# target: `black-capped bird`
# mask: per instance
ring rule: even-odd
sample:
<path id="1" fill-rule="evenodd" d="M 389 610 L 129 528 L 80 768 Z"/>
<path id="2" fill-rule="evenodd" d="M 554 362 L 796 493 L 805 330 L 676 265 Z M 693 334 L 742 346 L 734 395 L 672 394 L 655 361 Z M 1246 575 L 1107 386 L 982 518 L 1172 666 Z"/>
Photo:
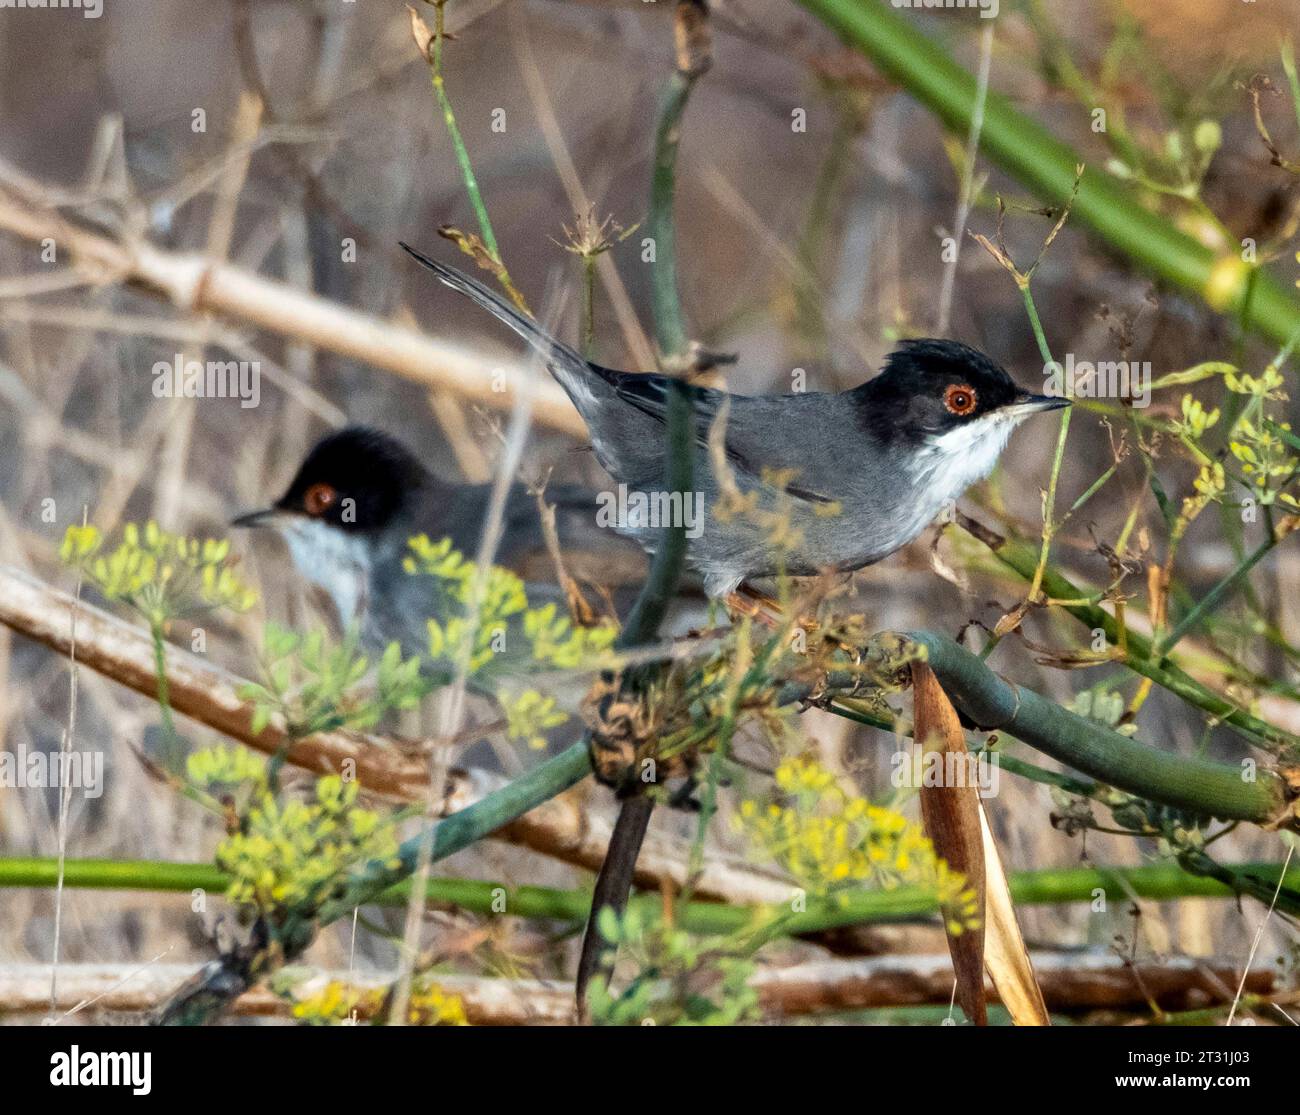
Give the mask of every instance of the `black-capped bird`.
<path id="1" fill-rule="evenodd" d="M 438 478 L 401 442 L 380 430 L 353 426 L 325 436 L 310 450 L 285 492 L 267 507 L 235 517 L 231 525 L 272 529 L 284 539 L 298 573 L 328 596 L 343 626 L 356 625 L 366 647 L 374 652 L 397 640 L 407 655 L 427 652 L 429 618 L 445 619 L 451 607 L 430 578 L 410 575 L 404 568 L 411 536 L 426 534 L 432 542 L 446 537 L 469 561 L 475 559 L 491 496 L 491 486 L 452 482 Z M 529 582 L 530 603 L 563 599 L 554 586 L 554 567 L 545 545 L 536 497 L 520 483 L 509 490 L 495 563 L 511 569 Z M 606 572 L 643 560 L 619 536 L 597 524 L 597 496 L 580 486 L 560 485 L 546 488 L 546 500 L 555 508 L 557 533 L 563 551 L 572 558 L 584 554 L 594 568 Z"/>
<path id="2" fill-rule="evenodd" d="M 782 568 L 791 575 L 812 575 L 827 570 L 850 571 L 878 562 L 913 540 L 940 512 L 991 471 L 1014 429 L 1030 415 L 1069 405 L 1069 400 L 1020 390 L 1004 369 L 979 351 L 952 340 L 905 340 L 889 357 L 880 375 L 840 393 L 809 392 L 770 396 L 748 396 L 689 386 L 697 428 L 695 482 L 707 516 L 688 548 L 688 561 L 700 573 L 709 596 L 724 597 L 744 581 L 774 576 Z M 482 283 L 403 244 L 406 251 L 445 283 L 500 318 L 537 350 L 584 418 L 598 459 L 615 480 L 646 497 L 639 506 L 648 507 L 666 489 L 664 445 L 670 380 L 663 375 L 617 372 L 586 360 Z M 723 488 L 706 448 L 709 430 L 725 406 L 725 468 L 742 494 L 758 493 L 758 507 L 788 515 L 795 548 L 776 555 L 760 515 L 715 517 L 711 513 Z M 652 551 L 667 524 L 648 522 L 644 516 L 618 525 Z"/>

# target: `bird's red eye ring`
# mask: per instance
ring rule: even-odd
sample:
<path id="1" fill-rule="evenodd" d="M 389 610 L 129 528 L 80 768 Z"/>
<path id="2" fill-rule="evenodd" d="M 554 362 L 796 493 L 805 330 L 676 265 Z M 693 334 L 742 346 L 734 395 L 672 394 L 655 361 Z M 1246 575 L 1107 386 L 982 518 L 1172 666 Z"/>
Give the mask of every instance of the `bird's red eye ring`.
<path id="1" fill-rule="evenodd" d="M 332 486 L 326 483 L 316 483 L 307 489 L 303 498 L 303 505 L 306 512 L 312 516 L 320 516 L 337 501 L 338 493 Z"/>
<path id="2" fill-rule="evenodd" d="M 951 385 L 946 388 L 944 396 L 944 404 L 948 411 L 959 416 L 967 416 L 975 410 L 977 405 L 977 397 L 974 389 L 966 385 Z"/>

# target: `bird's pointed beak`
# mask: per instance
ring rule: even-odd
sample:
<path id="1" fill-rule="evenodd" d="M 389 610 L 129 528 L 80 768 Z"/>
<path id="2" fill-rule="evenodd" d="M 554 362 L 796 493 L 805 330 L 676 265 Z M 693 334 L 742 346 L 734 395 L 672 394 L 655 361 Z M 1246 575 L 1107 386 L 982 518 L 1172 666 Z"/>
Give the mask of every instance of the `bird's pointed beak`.
<path id="1" fill-rule="evenodd" d="M 1007 409 L 1010 414 L 1019 417 L 1027 417 L 1032 414 L 1064 408 L 1071 405 L 1071 400 L 1067 397 L 1022 393 L 1016 397 Z"/>
<path id="2" fill-rule="evenodd" d="M 241 514 L 231 519 L 230 525 L 235 527 L 248 528 L 270 527 L 276 525 L 280 513 L 274 508 L 265 508 Z"/>

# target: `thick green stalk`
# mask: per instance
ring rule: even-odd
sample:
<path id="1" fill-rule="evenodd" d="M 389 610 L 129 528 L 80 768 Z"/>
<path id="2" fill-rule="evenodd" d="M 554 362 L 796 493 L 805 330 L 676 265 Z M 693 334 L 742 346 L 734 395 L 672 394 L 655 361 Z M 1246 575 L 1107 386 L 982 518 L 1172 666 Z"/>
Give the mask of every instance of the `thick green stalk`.
<path id="1" fill-rule="evenodd" d="M 590 757 L 585 742 L 578 742 L 476 803 L 440 821 L 434 826 L 430 862 L 437 862 L 489 835 L 504 825 L 563 792 L 587 776 L 591 770 Z M 393 861 L 373 861 L 347 881 L 339 893 L 322 905 L 316 919 L 322 926 L 350 913 L 353 908 L 371 901 L 414 871 L 422 844 L 427 841 L 427 834 L 416 834 L 401 845 Z"/>
<path id="2" fill-rule="evenodd" d="M 1292 802 L 1283 780 L 1271 770 L 1254 770 L 1254 781 L 1247 781 L 1244 767 L 1159 751 L 1061 707 L 1031 691 L 1006 682 L 977 657 L 945 636 L 925 631 L 909 633 L 906 638 L 925 647 L 929 662 L 948 697 L 980 729 L 1003 732 L 1101 782 L 1146 799 L 1207 816 L 1297 826 Z M 893 727 L 874 716 L 832 704 L 830 711 L 888 730 Z M 807 685 L 793 683 L 781 692 L 783 701 L 798 701 L 807 695 Z M 1054 776 L 1017 763 L 1022 774 L 1045 781 Z M 832 698 L 840 679 L 832 676 L 826 685 Z M 1085 792 L 1087 787 L 1076 785 L 1073 792 Z"/>
<path id="3" fill-rule="evenodd" d="M 1217 311 L 1243 307 L 1250 268 L 1235 249 L 1220 257 L 1168 221 L 1145 208 L 1127 187 L 1099 169 L 1086 172 L 1071 212 L 1112 246 L 1156 276 L 1205 298 Z M 873 0 L 798 0 L 804 6 L 939 117 L 946 128 L 965 136 L 976 101 L 977 85 L 975 78 L 906 19 Z M 1080 157 L 1029 117 L 1015 109 L 1007 98 L 990 91 L 985 102 L 981 152 L 1049 204 L 1059 204 L 1071 191 Z M 1261 273 L 1244 315 L 1253 326 L 1284 343 L 1300 324 L 1300 309 L 1284 287 L 1269 274 Z"/>
<path id="4" fill-rule="evenodd" d="M 660 101 L 651 189 L 651 203 L 648 223 L 654 245 L 654 265 L 652 271 L 652 291 L 656 339 L 662 355 L 668 359 L 680 358 L 687 351 L 689 336 L 679 296 L 674 209 L 677 159 L 683 115 L 698 73 L 680 66 L 669 79 Z"/>
<path id="5" fill-rule="evenodd" d="M 1242 767 L 1154 749 L 1062 708 L 1033 691 L 1003 681 L 976 656 L 944 636 L 929 632 L 912 632 L 906 637 L 926 648 L 929 663 L 948 696 L 979 728 L 1003 731 L 1076 770 L 1138 796 L 1206 816 L 1265 824 L 1284 820 L 1294 825 L 1283 780 L 1273 772 L 1260 768 L 1249 782 Z"/>
<path id="6" fill-rule="evenodd" d="M 693 85 L 712 63 L 706 6 L 699 0 L 678 0 L 675 10 L 676 67 L 662 94 L 655 138 L 649 221 L 654 244 L 652 287 L 656 338 L 661 360 L 684 372 L 689 342 L 678 286 L 675 222 L 677 166 L 682 119 Z M 665 435 L 665 482 L 668 493 L 678 493 L 682 518 L 661 531 L 646 579 L 615 643 L 623 650 L 653 641 L 675 595 L 685 561 L 687 546 L 685 513 L 694 482 L 695 425 L 693 401 L 687 384 L 676 378 L 669 383 Z M 593 889 L 593 908 L 586 925 L 575 980 L 575 991 L 580 1017 L 585 1017 L 587 985 L 614 946 L 608 946 L 596 926 L 605 908 L 622 913 L 633 886 L 635 866 L 654 806 L 641 784 L 630 783 Z M 660 663 L 651 662 L 631 670 L 620 680 L 624 691 L 643 689 L 660 673 Z"/>
<path id="7" fill-rule="evenodd" d="M 655 260 L 652 272 L 652 291 L 656 340 L 663 359 L 669 364 L 680 364 L 688 349 L 689 338 L 679 295 L 674 210 L 677 159 L 683 115 L 695 81 L 703 70 L 679 64 L 667 84 L 661 100 L 656 134 L 649 225 L 654 243 Z M 688 545 L 683 521 L 662 532 L 646 581 L 620 636 L 620 646 L 630 647 L 653 639 L 675 593 Z M 689 393 L 675 380 L 668 394 L 666 441 L 666 490 L 682 494 L 683 503 L 693 487 L 695 445 L 693 408 Z"/>
<path id="8" fill-rule="evenodd" d="M 1133 895 L 1158 901 L 1188 897 L 1232 898 L 1235 888 L 1216 879 L 1190 874 L 1173 862 L 1139 867 L 1086 867 L 1015 872 L 1008 877 L 1013 898 L 1019 905 L 1049 905 L 1094 901 L 1099 891 L 1115 901 Z M 584 920 L 591 906 L 588 890 L 566 890 L 457 878 L 430 879 L 427 890 L 428 900 L 479 914 L 568 921 Z M 184 892 L 200 889 L 215 893 L 224 891 L 228 878 L 211 864 L 146 861 L 66 860 L 65 888 Z M 928 917 L 939 910 L 934 895 L 915 887 L 888 891 L 847 891 L 833 900 L 813 901 L 806 912 L 782 919 L 781 933 L 801 935 L 853 925 Z M 726 934 L 746 929 L 768 913 L 764 908 L 705 902 L 677 902 L 673 908 L 674 924 L 700 934 Z M 56 857 L 0 859 L 0 888 L 47 888 L 56 884 L 58 865 Z M 1250 876 L 1276 889 L 1280 864 L 1255 862 L 1223 865 L 1230 874 Z M 662 896 L 646 893 L 631 900 L 649 919 L 662 912 Z M 378 895 L 375 905 L 403 905 L 409 889 L 404 883 Z M 1286 886 L 1300 891 L 1300 866 L 1287 871 Z"/>
<path id="9" fill-rule="evenodd" d="M 1005 733 L 1097 780 L 1147 800 L 1209 817 L 1248 820 L 1261 825 L 1276 824 L 1293 829 L 1298 828 L 1295 804 L 1281 776 L 1269 769 L 1248 770 L 1242 766 L 1183 756 L 1150 747 L 1059 706 L 1032 691 L 1006 682 L 977 657 L 944 635 L 923 631 L 900 636 L 886 633 L 877 637 L 875 649 L 888 664 L 897 654 L 900 639 L 925 647 L 930 664 L 949 699 L 980 729 Z M 833 702 L 838 691 L 860 685 L 860 676 L 831 672 L 819 690 Z M 784 685 L 777 699 L 783 704 L 806 700 L 815 687 L 804 678 Z M 876 725 L 876 718 L 831 704 L 831 710 Z"/>

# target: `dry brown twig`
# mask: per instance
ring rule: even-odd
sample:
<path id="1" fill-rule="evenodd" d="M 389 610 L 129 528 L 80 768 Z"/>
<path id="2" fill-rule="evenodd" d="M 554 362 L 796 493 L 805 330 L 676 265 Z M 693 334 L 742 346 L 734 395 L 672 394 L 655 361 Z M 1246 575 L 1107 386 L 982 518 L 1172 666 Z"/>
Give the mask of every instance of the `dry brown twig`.
<path id="1" fill-rule="evenodd" d="M 0 230 L 34 242 L 53 239 L 95 283 L 131 283 L 162 297 L 186 314 L 212 313 L 353 358 L 420 383 L 505 411 L 513 405 L 516 387 L 529 372 L 522 362 L 489 361 L 472 349 L 405 328 L 228 263 L 218 262 L 203 254 L 165 252 L 141 237 L 130 244 L 69 220 L 33 201 L 24 201 L 8 189 L 0 188 Z M 585 439 L 586 427 L 560 387 L 550 381 L 538 382 L 533 407 L 535 421 L 552 429 Z"/>
<path id="2" fill-rule="evenodd" d="M 1267 75 L 1257 75 L 1245 87 L 1251 98 L 1255 128 L 1261 140 L 1269 152 L 1271 164 L 1294 174 L 1300 174 L 1300 164 L 1283 156 L 1280 149 L 1272 137 L 1263 117 L 1260 93 L 1267 92 L 1277 96 L 1279 92 Z"/>
<path id="3" fill-rule="evenodd" d="M 946 954 L 821 961 L 759 971 L 751 980 L 764 1009 L 776 1017 L 949 1002 L 952 978 L 950 962 Z M 1113 956 L 1075 956 L 1040 952 L 1032 956 L 1048 1005 L 1055 1010 L 1125 1010 L 1146 1013 L 1149 992 L 1166 1011 L 1223 1002 L 1220 989 L 1240 980 L 1240 970 L 1232 964 L 1179 957 L 1130 965 Z M 88 964 L 63 966 L 56 1009 L 63 1011 L 150 1012 L 196 970 L 192 964 L 152 964 L 145 967 Z M 452 974 L 437 979 L 442 990 L 460 997 L 471 1025 L 570 1024 L 573 1020 L 572 984 L 557 980 L 489 978 Z M 42 1012 L 49 1008 L 49 968 L 45 964 L 0 965 L 0 1015 Z M 298 996 L 313 994 L 333 980 L 364 991 L 388 986 L 383 973 L 318 972 L 294 990 Z M 264 986 L 250 990 L 234 1002 L 231 1013 L 248 1017 L 288 1016 L 288 1004 Z M 1250 972 L 1243 986 L 1251 996 L 1274 996 L 1279 1003 L 1294 1000 L 1294 994 L 1276 995 L 1275 973 L 1263 969 Z"/>

